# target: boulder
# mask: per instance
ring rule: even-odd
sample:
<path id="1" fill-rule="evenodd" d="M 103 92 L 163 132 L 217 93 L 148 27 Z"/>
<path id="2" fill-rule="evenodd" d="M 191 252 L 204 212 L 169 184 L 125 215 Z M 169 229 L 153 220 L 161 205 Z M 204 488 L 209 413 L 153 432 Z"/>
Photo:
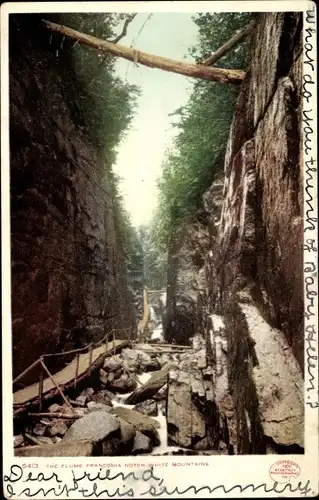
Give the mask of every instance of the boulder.
<path id="1" fill-rule="evenodd" d="M 33 434 L 37 436 L 43 436 L 45 433 L 46 429 L 46 425 L 40 424 L 42 423 L 38 423 L 34 426 L 33 430 Z"/>
<path id="2" fill-rule="evenodd" d="M 124 394 L 128 392 L 132 391 L 135 389 L 137 384 L 135 380 L 133 380 L 130 376 L 125 373 L 121 375 L 120 379 L 115 379 L 114 374 L 112 371 L 109 375 L 109 377 L 107 387 L 111 390 L 115 392 L 123 393 Z M 113 375 L 113 380 L 109 380 L 111 375 Z"/>
<path id="3" fill-rule="evenodd" d="M 150 360 L 146 362 L 142 362 L 142 363 L 140 366 L 141 371 L 146 372 L 153 372 L 161 369 L 161 365 L 162 366 L 158 359 L 150 359 Z"/>
<path id="4" fill-rule="evenodd" d="M 56 413 L 61 412 L 63 411 L 63 407 L 55 403 L 51 405 L 50 405 L 48 409 L 50 413 Z"/>
<path id="5" fill-rule="evenodd" d="M 20 446 L 24 443 L 24 439 L 23 435 L 18 435 L 14 436 L 14 448 L 16 448 Z"/>
<path id="6" fill-rule="evenodd" d="M 98 392 L 98 393 L 91 396 L 91 400 L 88 404 L 88 408 L 91 402 L 99 403 L 105 405 L 112 406 L 112 402 L 110 397 L 109 394 L 113 394 L 112 395 L 114 398 L 114 394 L 108 392 L 110 391 L 103 390 L 101 391 Z"/>
<path id="7" fill-rule="evenodd" d="M 157 416 L 158 414 L 158 409 L 156 401 L 149 399 L 137 404 L 133 409 L 133 410 L 149 416 Z"/>
<path id="8" fill-rule="evenodd" d="M 91 413 L 92 411 L 96 411 L 103 410 L 109 413 L 114 413 L 112 407 L 108 405 L 102 403 L 98 403 L 94 401 L 92 401 L 88 403 L 87 408 L 88 408 L 88 412 Z"/>
<path id="9" fill-rule="evenodd" d="M 15 449 L 15 456 L 32 457 L 73 457 L 80 456 L 78 457 L 93 456 L 93 446 L 92 442 L 86 441 L 71 441 L 65 442 L 63 439 L 60 443 L 54 444 L 46 444 L 27 447 L 19 448 Z"/>
<path id="10" fill-rule="evenodd" d="M 100 381 L 102 385 L 102 386 L 106 386 L 108 382 L 108 373 L 101 368 L 99 371 L 99 375 Z"/>
<path id="11" fill-rule="evenodd" d="M 151 438 L 139 432 L 137 432 L 135 437 L 134 439 L 132 451 L 133 454 L 149 453 L 153 450 L 152 442 Z"/>
<path id="12" fill-rule="evenodd" d="M 95 391 L 94 390 L 92 387 L 89 387 L 85 389 L 81 392 L 81 394 L 79 395 L 83 396 L 87 396 L 88 399 L 90 400 L 90 399 L 94 394 Z"/>
<path id="13" fill-rule="evenodd" d="M 75 400 L 76 404 L 81 407 L 85 407 L 88 397 L 86 394 L 85 394 L 78 396 Z"/>
<path id="14" fill-rule="evenodd" d="M 76 416 L 81 417 L 82 417 L 88 413 L 88 408 L 84 408 L 78 407 L 79 408 L 74 408 L 74 412 Z"/>
<path id="15" fill-rule="evenodd" d="M 133 442 L 136 432 L 134 425 L 121 418 L 119 418 L 120 424 L 120 438 L 123 445 L 126 445 Z"/>
<path id="16" fill-rule="evenodd" d="M 117 356 L 113 356 L 111 357 L 107 357 L 104 362 L 103 366 L 103 370 L 108 373 L 111 372 L 115 372 L 120 369 L 122 369 L 122 365 L 123 363 L 121 359 Z"/>
<path id="17" fill-rule="evenodd" d="M 123 373 L 123 370 L 124 369 L 120 368 L 119 369 L 113 372 L 114 376 L 114 379 L 119 379 Z"/>
<path id="18" fill-rule="evenodd" d="M 142 386 L 134 390 L 134 392 L 125 399 L 125 404 L 136 404 L 150 398 L 160 390 L 162 386 L 166 384 L 169 371 L 174 368 L 174 364 L 168 363 L 160 370 L 153 373 L 149 380 Z"/>
<path id="19" fill-rule="evenodd" d="M 166 399 L 167 395 L 167 382 L 153 397 L 154 401 L 155 400 L 161 401 Z"/>
<path id="20" fill-rule="evenodd" d="M 138 412 L 124 407 L 119 406 L 115 408 L 115 412 L 119 417 L 127 422 L 133 426 L 135 430 L 140 432 L 146 435 L 151 438 L 154 445 L 156 446 L 160 444 L 160 439 L 157 430 L 160 426 L 158 421 L 149 417 Z"/>
<path id="21" fill-rule="evenodd" d="M 55 419 L 51 422 L 51 426 L 49 428 L 49 433 L 51 437 L 53 437 L 57 435 L 62 436 L 63 436 L 67 433 L 68 429 L 68 427 L 66 421 L 61 419 Z M 73 421 L 69 421 L 69 425 L 71 425 Z"/>
<path id="22" fill-rule="evenodd" d="M 205 417 L 195 405 L 192 400 L 192 388 L 191 383 L 192 377 L 190 373 L 184 372 L 178 372 L 169 382 L 168 389 L 167 412 L 167 419 L 168 437 L 170 441 L 178 446 L 186 448 L 191 448 L 193 444 L 204 438 L 206 434 L 206 430 Z"/>
<path id="23" fill-rule="evenodd" d="M 82 418 L 74 422 L 64 437 L 62 441 L 88 440 L 94 443 L 105 440 L 109 435 L 116 437 L 115 433 L 119 435 L 120 423 L 117 417 L 104 410 L 97 410 L 99 411 L 94 411 L 86 415 Z"/>

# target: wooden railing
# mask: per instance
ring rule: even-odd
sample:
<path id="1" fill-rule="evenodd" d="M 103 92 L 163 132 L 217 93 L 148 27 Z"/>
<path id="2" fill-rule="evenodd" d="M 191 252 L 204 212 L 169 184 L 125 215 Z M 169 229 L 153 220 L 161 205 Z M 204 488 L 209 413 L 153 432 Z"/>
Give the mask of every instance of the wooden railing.
<path id="1" fill-rule="evenodd" d="M 129 328 L 114 329 L 109 332 L 99 341 L 95 343 L 91 343 L 81 348 L 55 353 L 49 353 L 41 356 L 13 380 L 13 385 L 21 380 L 32 370 L 40 366 L 39 381 L 39 389 L 38 393 L 39 403 L 39 411 L 42 411 L 44 373 L 46 373 L 56 387 L 66 404 L 73 410 L 63 393 L 61 388 L 54 379 L 54 376 L 50 372 L 44 361 L 44 359 L 55 357 L 60 357 L 68 356 L 72 354 L 76 354 L 76 361 L 73 387 L 76 388 L 79 371 L 79 360 L 81 354 L 89 353 L 89 357 L 88 370 L 90 375 L 92 368 L 92 362 L 93 350 L 105 344 L 105 356 L 110 352 L 116 353 L 116 340 L 126 340 L 130 345 L 132 338 L 132 334 L 134 330 L 134 326 Z M 126 338 L 119 337 L 119 332 L 124 333 Z M 113 346 L 109 349 L 110 342 Z"/>

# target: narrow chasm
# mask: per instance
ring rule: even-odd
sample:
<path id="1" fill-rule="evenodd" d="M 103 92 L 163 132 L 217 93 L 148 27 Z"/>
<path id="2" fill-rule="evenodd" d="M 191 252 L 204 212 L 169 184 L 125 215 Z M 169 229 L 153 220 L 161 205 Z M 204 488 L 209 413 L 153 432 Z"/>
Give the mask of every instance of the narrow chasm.
<path id="1" fill-rule="evenodd" d="M 302 13 L 149 13 L 76 13 L 11 14 L 9 21 L 10 188 L 12 340 L 14 452 L 16 456 L 249 455 L 304 453 L 303 338 L 303 221 L 301 131 L 302 60 L 301 55 Z M 175 29 L 183 29 L 183 41 L 170 37 Z M 127 47 L 128 59 L 121 58 L 120 44 Z M 103 51 L 104 40 L 110 42 L 112 53 Z M 89 33 L 93 37 L 88 48 L 85 38 Z M 166 64 L 162 57 L 180 59 Z M 228 40 L 226 52 L 218 52 Z M 242 29 L 246 35 L 237 40 Z"/>

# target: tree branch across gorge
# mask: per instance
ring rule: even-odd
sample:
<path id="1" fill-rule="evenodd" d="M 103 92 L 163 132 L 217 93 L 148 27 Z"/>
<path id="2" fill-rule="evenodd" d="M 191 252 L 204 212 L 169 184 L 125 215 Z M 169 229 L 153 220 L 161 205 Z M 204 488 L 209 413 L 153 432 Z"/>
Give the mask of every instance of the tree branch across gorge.
<path id="1" fill-rule="evenodd" d="M 232 69 L 224 69 L 177 61 L 170 59 L 135 50 L 127 47 L 100 39 L 74 30 L 68 27 L 43 20 L 46 27 L 50 30 L 77 41 L 81 44 L 88 46 L 102 53 L 110 53 L 114 55 L 151 68 L 156 68 L 190 77 L 228 84 L 241 84 L 245 75 L 244 71 Z"/>

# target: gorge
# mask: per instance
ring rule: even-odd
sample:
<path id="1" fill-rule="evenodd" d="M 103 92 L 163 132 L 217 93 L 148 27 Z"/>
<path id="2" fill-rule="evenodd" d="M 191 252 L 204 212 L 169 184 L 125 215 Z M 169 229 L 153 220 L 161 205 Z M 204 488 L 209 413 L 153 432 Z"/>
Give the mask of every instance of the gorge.
<path id="1" fill-rule="evenodd" d="M 111 330 L 133 329 L 129 344 L 115 354 L 112 350 L 99 367 L 71 393 L 66 394 L 68 405 L 59 396 L 47 402 L 40 416 L 23 414 L 15 419 L 15 453 L 20 456 L 114 456 L 136 454 L 279 454 L 304 452 L 303 339 L 303 169 L 301 124 L 302 58 L 302 13 L 258 13 L 249 44 L 249 63 L 238 92 L 224 157 L 216 159 L 222 167 L 201 193 L 201 204 L 171 233 L 167 247 L 167 279 L 161 280 L 161 273 L 148 283 L 142 239 L 128 257 L 111 158 L 90 136 L 79 98 L 80 79 L 67 55 L 56 58 L 60 40 L 41 25 L 41 15 L 15 16 L 10 20 L 10 145 L 12 350 L 13 379 L 45 354 L 64 352 L 97 343 Z M 138 336 L 138 322 L 143 312 L 143 289 L 150 309 L 144 338 Z M 32 370 L 14 386 L 14 393 L 38 381 L 39 372 Z M 62 360 L 48 365 L 52 374 L 64 368 Z M 126 100 L 125 87 L 118 91 Z M 65 48 L 71 47 L 71 41 L 64 40 Z"/>

